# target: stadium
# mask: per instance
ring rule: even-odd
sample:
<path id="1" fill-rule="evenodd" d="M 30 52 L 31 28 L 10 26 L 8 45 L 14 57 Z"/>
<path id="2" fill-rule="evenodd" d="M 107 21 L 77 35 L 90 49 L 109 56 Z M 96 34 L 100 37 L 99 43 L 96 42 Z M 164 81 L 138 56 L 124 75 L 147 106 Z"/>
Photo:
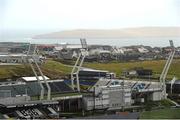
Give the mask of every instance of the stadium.
<path id="1" fill-rule="evenodd" d="M 82 65 L 87 54 L 87 45 L 85 39 L 81 39 L 82 48 L 81 52 L 74 65 L 69 79 L 59 79 L 53 80 L 44 75 L 41 70 L 37 61 L 34 57 L 36 46 L 30 46 L 28 53 L 24 59 L 25 59 L 30 66 L 35 76 L 29 77 L 23 77 L 10 81 L 0 82 L 0 118 L 6 119 L 11 118 L 20 119 L 18 118 L 29 119 L 58 118 L 73 118 L 73 114 L 78 113 L 84 115 L 84 112 L 100 110 L 107 111 L 113 111 L 127 109 L 132 109 L 132 110 L 137 108 L 137 103 L 144 103 L 150 101 L 159 101 L 166 98 L 166 84 L 164 79 L 166 75 L 173 58 L 174 52 L 172 53 L 167 61 L 168 66 L 165 65 L 163 72 L 160 78 L 160 82 L 152 82 L 151 80 L 147 81 L 135 80 L 117 79 L 115 74 L 108 71 L 96 70 L 87 68 L 83 68 Z"/>
<path id="2" fill-rule="evenodd" d="M 39 77 L 43 86 L 44 86 L 45 90 L 45 95 L 43 100 L 40 100 L 40 95 L 41 91 L 40 86 L 37 81 L 35 77 L 23 77 L 15 81 L 7 82 L 1 82 L 0 85 L 0 97 L 1 111 L 2 115 L 3 113 L 5 114 L 5 118 L 46 118 L 57 117 L 59 116 L 58 111 L 70 111 L 80 109 L 79 107 L 78 109 L 78 102 L 82 97 L 83 96 L 79 94 L 74 92 L 63 80 L 50 80 L 50 79 L 46 77 L 47 81 L 51 88 L 51 100 L 46 100 L 47 94 L 47 89 L 45 84 L 42 80 L 42 77 Z"/>

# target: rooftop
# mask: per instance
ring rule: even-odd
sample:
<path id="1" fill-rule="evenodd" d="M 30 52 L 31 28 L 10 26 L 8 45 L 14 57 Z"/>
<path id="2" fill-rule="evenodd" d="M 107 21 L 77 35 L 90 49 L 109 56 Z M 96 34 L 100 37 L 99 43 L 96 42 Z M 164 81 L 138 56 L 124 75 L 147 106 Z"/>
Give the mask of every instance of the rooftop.
<path id="1" fill-rule="evenodd" d="M 23 80 L 27 82 L 37 81 L 36 77 L 22 77 Z M 43 77 L 42 76 L 38 76 L 38 77 L 41 82 L 43 79 Z M 45 78 L 46 80 L 50 80 L 49 79 L 46 75 Z"/>

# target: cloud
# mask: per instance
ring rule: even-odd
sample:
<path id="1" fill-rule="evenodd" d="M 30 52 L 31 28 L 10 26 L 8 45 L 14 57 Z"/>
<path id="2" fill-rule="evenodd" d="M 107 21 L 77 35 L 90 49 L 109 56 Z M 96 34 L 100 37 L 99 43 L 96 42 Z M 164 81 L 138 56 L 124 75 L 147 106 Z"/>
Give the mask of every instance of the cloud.
<path id="1" fill-rule="evenodd" d="M 64 29 L 87 28 L 119 28 L 123 27 L 146 26 L 174 26 L 179 25 L 177 7 L 174 2 L 179 4 L 178 0 L 9 0 L 12 1 L 7 3 L 4 11 L 3 22 L 4 29 Z"/>

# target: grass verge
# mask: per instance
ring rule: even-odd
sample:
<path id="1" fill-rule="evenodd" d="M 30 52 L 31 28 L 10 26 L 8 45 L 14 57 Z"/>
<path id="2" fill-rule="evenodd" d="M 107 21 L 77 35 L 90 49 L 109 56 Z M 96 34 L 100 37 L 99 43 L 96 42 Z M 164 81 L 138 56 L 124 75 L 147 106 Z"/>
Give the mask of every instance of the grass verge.
<path id="1" fill-rule="evenodd" d="M 167 108 L 163 109 L 150 111 L 146 111 L 141 113 L 140 118 L 141 119 L 180 119 L 180 109 L 170 108 Z"/>

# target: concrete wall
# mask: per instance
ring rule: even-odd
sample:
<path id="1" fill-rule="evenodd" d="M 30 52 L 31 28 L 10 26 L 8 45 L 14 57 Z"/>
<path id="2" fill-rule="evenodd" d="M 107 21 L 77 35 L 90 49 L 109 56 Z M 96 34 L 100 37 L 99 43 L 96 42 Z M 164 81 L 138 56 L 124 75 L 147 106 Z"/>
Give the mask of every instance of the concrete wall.
<path id="1" fill-rule="evenodd" d="M 109 86 L 110 87 L 105 86 L 97 87 L 95 89 L 95 94 L 94 98 L 93 96 L 86 97 L 82 100 L 84 100 L 85 109 L 87 110 L 98 109 L 103 109 L 107 108 L 114 109 L 120 109 L 123 107 L 121 106 L 126 106 L 126 107 L 131 105 L 132 101 L 131 103 L 131 91 L 130 87 L 121 88 L 123 87 L 121 86 L 119 86 L 113 85 L 113 87 Z"/>
<path id="2" fill-rule="evenodd" d="M 12 55 L 0 55 L 0 62 L 9 63 L 27 63 L 28 62 L 26 58 L 28 57 L 24 54 L 22 55 L 17 55 L 19 54 L 15 55 L 16 54 Z M 34 57 L 37 62 L 40 63 L 41 61 L 40 60 L 40 56 L 36 55 Z"/>
<path id="3" fill-rule="evenodd" d="M 150 96 L 152 101 L 157 101 L 161 100 L 162 96 L 162 92 L 153 92 Z"/>
<path id="4" fill-rule="evenodd" d="M 131 104 L 131 89 L 129 88 L 125 88 L 123 89 L 122 87 L 118 87 L 116 88 L 110 90 L 112 91 L 109 91 L 110 105 L 109 105 L 111 109 L 120 108 L 118 107 L 126 106 L 130 106 Z"/>
<path id="5" fill-rule="evenodd" d="M 95 98 L 91 96 L 92 97 L 87 97 L 83 98 L 84 104 L 84 109 L 86 110 L 101 109 L 105 109 L 109 107 L 109 99 L 107 98 L 99 98 L 97 97 Z"/>
<path id="6" fill-rule="evenodd" d="M 0 104 L 7 105 L 11 105 L 21 103 L 25 101 L 29 101 L 30 99 L 30 97 L 28 96 L 19 96 L 17 97 L 13 97 L 1 98 L 0 100 Z"/>

